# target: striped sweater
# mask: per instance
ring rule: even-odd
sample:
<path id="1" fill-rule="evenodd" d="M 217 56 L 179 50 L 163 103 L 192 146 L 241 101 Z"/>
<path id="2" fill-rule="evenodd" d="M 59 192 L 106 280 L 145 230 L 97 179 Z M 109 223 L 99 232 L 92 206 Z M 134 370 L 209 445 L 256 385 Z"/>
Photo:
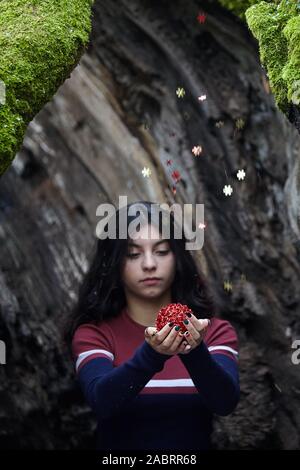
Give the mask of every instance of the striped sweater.
<path id="1" fill-rule="evenodd" d="M 144 339 L 145 327 L 132 319 L 125 307 L 117 317 L 100 322 L 82 324 L 77 329 L 73 338 L 72 347 L 77 377 L 86 400 L 97 416 L 97 449 L 102 450 L 118 449 L 137 450 L 155 449 L 160 450 L 199 450 L 211 448 L 210 436 L 212 431 L 212 419 L 214 413 L 224 416 L 233 412 L 239 400 L 238 339 L 234 328 L 229 322 L 218 318 L 212 318 L 203 340 L 198 346 L 186 354 L 166 355 L 155 351 Z"/>

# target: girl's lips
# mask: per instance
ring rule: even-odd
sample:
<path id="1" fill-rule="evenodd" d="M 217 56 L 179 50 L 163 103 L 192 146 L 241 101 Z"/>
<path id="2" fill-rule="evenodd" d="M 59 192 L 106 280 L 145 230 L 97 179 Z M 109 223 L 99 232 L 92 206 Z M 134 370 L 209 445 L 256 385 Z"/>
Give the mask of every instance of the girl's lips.
<path id="1" fill-rule="evenodd" d="M 147 285 L 154 285 L 158 283 L 159 281 L 160 283 L 160 279 L 145 279 L 147 280 L 143 280 L 142 282 Z"/>

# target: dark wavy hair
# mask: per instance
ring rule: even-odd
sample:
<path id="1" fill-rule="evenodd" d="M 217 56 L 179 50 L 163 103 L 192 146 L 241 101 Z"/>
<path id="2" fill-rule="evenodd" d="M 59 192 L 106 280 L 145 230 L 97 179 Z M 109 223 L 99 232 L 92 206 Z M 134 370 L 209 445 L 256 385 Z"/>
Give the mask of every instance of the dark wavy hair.
<path id="1" fill-rule="evenodd" d="M 175 238 L 175 220 L 172 212 L 167 212 L 159 208 L 159 204 L 147 201 L 136 201 L 115 211 L 113 217 L 104 227 L 106 234 L 109 223 L 114 222 L 116 229 L 116 238 L 98 238 L 90 266 L 79 288 L 77 303 L 63 326 L 63 338 L 66 345 L 71 350 L 72 339 L 76 329 L 83 323 L 99 322 L 105 319 L 118 316 L 126 305 L 126 299 L 121 279 L 121 272 L 127 251 L 128 237 L 128 225 L 137 218 L 137 214 L 131 215 L 134 208 L 144 217 L 144 221 L 155 226 L 162 234 L 162 227 L 168 225 L 169 237 L 166 237 L 175 256 L 176 270 L 175 278 L 171 287 L 171 294 L 172 302 L 186 304 L 193 312 L 197 318 L 210 318 L 215 315 L 215 306 L 211 297 L 206 280 L 197 265 L 190 251 L 185 248 L 186 239 L 183 228 L 179 228 L 181 238 Z M 127 223 L 127 229 L 126 238 L 120 237 L 119 222 L 122 211 L 125 215 Z M 167 215 L 168 223 L 163 219 Z"/>

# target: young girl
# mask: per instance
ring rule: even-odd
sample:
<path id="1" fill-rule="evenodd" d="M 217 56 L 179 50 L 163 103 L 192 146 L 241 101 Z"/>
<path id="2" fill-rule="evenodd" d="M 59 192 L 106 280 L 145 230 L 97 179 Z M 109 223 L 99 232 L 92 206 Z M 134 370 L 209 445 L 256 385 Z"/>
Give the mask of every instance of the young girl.
<path id="1" fill-rule="evenodd" d="M 190 252 L 185 249 L 186 240 L 182 231 L 182 239 L 174 238 L 174 218 L 170 211 L 170 239 L 161 238 L 161 224 L 152 223 L 156 204 L 144 201 L 126 205 L 127 227 L 136 217 L 128 214 L 130 207 L 139 204 L 145 208 L 146 218 L 137 237 L 99 239 L 95 256 L 80 288 L 78 302 L 74 310 L 66 338 L 71 343 L 77 377 L 87 402 L 98 418 L 97 437 L 97 448 L 103 450 L 117 449 L 196 450 L 211 448 L 210 438 L 213 414 L 225 416 L 233 412 L 239 400 L 238 341 L 236 332 L 229 322 L 213 316 L 214 310 L 203 279 Z M 186 304 L 194 313 L 185 319 L 188 335 L 183 335 L 176 324 L 167 324 L 158 332 L 154 326 L 158 310 L 170 303 Z M 116 211 L 116 225 L 118 233 L 120 213 Z"/>

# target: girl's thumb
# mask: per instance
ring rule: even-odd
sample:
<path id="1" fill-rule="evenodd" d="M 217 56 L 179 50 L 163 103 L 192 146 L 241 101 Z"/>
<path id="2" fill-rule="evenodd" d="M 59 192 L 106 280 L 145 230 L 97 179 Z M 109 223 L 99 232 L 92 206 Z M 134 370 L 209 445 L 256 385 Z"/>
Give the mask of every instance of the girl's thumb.
<path id="1" fill-rule="evenodd" d="M 145 335 L 146 337 L 150 337 L 153 336 L 154 332 L 155 334 L 156 328 L 152 327 L 147 327 L 145 330 Z"/>

